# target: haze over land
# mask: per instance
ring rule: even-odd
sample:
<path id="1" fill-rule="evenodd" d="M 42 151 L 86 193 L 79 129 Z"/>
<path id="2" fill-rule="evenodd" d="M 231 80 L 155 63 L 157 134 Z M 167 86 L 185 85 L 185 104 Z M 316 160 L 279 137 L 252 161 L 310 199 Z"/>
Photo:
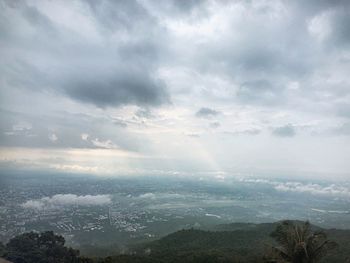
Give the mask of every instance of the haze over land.
<path id="1" fill-rule="evenodd" d="M 350 94 L 348 73 L 350 69 L 350 14 L 349 1 L 219 1 L 100 1 L 3 1 L 1 3 L 0 28 L 1 40 L 0 97 L 0 150 L 1 166 L 4 171 L 16 169 L 113 175 L 164 175 L 179 174 L 199 177 L 204 174 L 222 177 L 253 175 L 254 176 L 345 180 L 349 179 L 350 133 Z"/>
<path id="2" fill-rule="evenodd" d="M 0 174 L 2 184 L 0 188 L 0 241 L 5 242 L 14 236 L 24 232 L 52 230 L 56 233 L 64 235 L 68 243 L 91 255 L 100 248 L 109 249 L 114 246 L 105 256 L 124 251 L 125 246 L 141 242 L 151 241 L 182 229 L 212 229 L 218 225 L 239 222 L 262 223 L 279 221 L 284 219 L 309 220 L 318 226 L 325 228 L 350 229 L 350 200 L 349 183 L 332 183 L 325 181 L 312 182 L 308 181 L 264 180 L 244 177 L 231 179 L 202 178 L 183 176 L 166 176 L 102 177 L 68 174 L 55 174 L 22 172 Z"/>

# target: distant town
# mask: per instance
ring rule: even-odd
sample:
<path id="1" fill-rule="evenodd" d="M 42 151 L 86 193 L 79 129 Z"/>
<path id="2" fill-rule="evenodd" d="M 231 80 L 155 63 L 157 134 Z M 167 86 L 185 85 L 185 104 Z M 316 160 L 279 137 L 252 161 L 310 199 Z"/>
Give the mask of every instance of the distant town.
<path id="1" fill-rule="evenodd" d="M 155 239 L 177 230 L 185 228 L 204 228 L 210 225 L 234 222 L 270 222 L 284 219 L 287 212 L 289 217 L 304 218 L 322 226 L 329 227 L 336 226 L 346 228 L 350 225 L 349 200 L 343 196 L 317 196 L 305 193 L 296 195 L 292 193 L 279 192 L 271 188 L 271 184 L 252 181 L 227 180 L 226 182 L 206 182 L 202 180 L 196 180 L 175 179 L 170 182 L 160 181 L 156 178 L 144 178 L 134 179 L 133 183 L 124 178 L 102 178 L 89 177 L 85 178 L 72 176 L 71 177 L 59 176 L 43 179 L 39 176 L 32 175 L 27 178 L 20 176 L 2 176 L 2 183 L 0 194 L 0 220 L 1 224 L 0 238 L 3 243 L 15 236 L 28 231 L 39 231 L 51 230 L 64 236 L 68 243 L 75 245 L 118 242 L 125 243 Z M 284 195 L 284 199 L 279 204 L 278 195 Z M 328 204 L 333 209 L 328 211 L 324 204 Z M 284 208 L 287 201 L 289 206 L 288 212 Z M 306 197 L 309 201 L 306 205 L 302 199 Z M 318 205 L 321 197 L 323 206 Z"/>

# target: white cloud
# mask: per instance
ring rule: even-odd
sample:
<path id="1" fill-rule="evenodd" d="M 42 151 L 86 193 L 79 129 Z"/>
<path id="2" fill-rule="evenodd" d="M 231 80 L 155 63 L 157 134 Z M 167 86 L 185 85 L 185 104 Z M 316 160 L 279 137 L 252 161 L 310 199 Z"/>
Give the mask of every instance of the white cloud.
<path id="1" fill-rule="evenodd" d="M 44 197 L 40 199 L 33 200 L 29 200 L 22 204 L 22 207 L 30 209 L 36 209 L 40 210 L 45 209 L 53 209 L 58 208 L 64 206 L 70 206 L 74 205 L 83 206 L 94 206 L 107 205 L 111 204 L 111 195 L 83 195 L 79 196 L 74 194 L 58 194 L 51 197 Z"/>
<path id="2" fill-rule="evenodd" d="M 252 178 L 240 178 L 239 181 L 242 182 L 256 184 L 268 184 L 273 186 L 277 191 L 286 192 L 303 193 L 307 193 L 317 195 L 325 195 L 341 197 L 350 198 L 350 186 L 347 182 L 341 185 L 339 184 L 322 185 L 315 183 L 303 183 L 295 181 L 291 182 L 280 182 L 266 179 Z"/>
<path id="3" fill-rule="evenodd" d="M 323 41 L 330 34 L 331 30 L 329 19 L 330 14 L 329 12 L 325 12 L 312 18 L 308 23 L 308 30 L 311 35 L 315 37 L 320 41 Z"/>
<path id="4" fill-rule="evenodd" d="M 57 135 L 53 133 L 54 134 L 50 134 L 48 138 L 49 138 L 50 141 L 55 142 L 59 139 L 58 138 Z"/>
<path id="5" fill-rule="evenodd" d="M 180 194 L 176 193 L 155 193 L 147 192 L 149 193 L 145 193 L 138 196 L 138 198 L 147 199 L 153 199 L 151 200 L 160 199 L 171 199 L 173 200 L 177 198 L 183 198 L 184 196 Z"/>
<path id="6" fill-rule="evenodd" d="M 81 138 L 83 141 L 87 141 L 89 137 L 89 134 L 83 133 L 82 135 L 81 133 Z"/>
<path id="7" fill-rule="evenodd" d="M 106 140 L 104 141 L 97 138 L 92 140 L 91 139 L 92 144 L 97 147 L 100 148 L 110 149 L 114 149 L 118 148 L 117 145 L 116 145 L 110 140 Z"/>
<path id="8" fill-rule="evenodd" d="M 349 1 L 307 1 L 183 1 L 164 1 L 160 4 L 149 1 L 103 1 L 95 4 L 79 0 L 69 5 L 65 2 L 5 1 L 0 18 L 4 37 L 0 54 L 4 62 L 0 72 L 1 77 L 0 145 L 3 158 L 18 163 L 26 160 L 25 156 L 31 149 L 30 159 L 36 158 L 35 151 L 45 148 L 46 157 L 36 159 L 43 169 L 83 170 L 122 174 L 126 171 L 144 171 L 159 170 L 170 174 L 175 168 L 182 173 L 213 171 L 240 172 L 250 168 L 257 172 L 276 171 L 291 173 L 296 170 L 348 175 L 350 164 L 347 157 L 350 153 L 348 125 L 338 126 L 349 121 L 349 42 L 348 25 Z M 52 165 L 57 150 L 82 149 L 74 158 L 62 158 L 60 163 Z M 125 150 L 125 159 L 115 158 L 113 152 Z M 301 128 L 304 123 L 315 123 L 311 129 Z M 90 155 L 90 148 L 98 148 L 99 155 Z M 268 134 L 269 129 L 277 136 L 290 139 L 282 140 Z M 135 152 L 147 158 L 130 158 Z M 326 132 L 339 126 L 330 136 Z M 27 150 L 15 151 L 16 146 Z M 11 153 L 4 147 L 13 148 Z"/>
<path id="9" fill-rule="evenodd" d="M 261 183 L 268 184 L 272 183 L 272 182 L 266 179 L 262 179 L 248 178 L 240 178 L 239 181 L 249 183 Z"/>
<path id="10" fill-rule="evenodd" d="M 156 197 L 157 196 L 153 193 L 144 193 L 146 194 L 142 194 L 138 197 L 140 198 L 151 199 L 155 199 Z"/>
<path id="11" fill-rule="evenodd" d="M 326 186 L 322 186 L 318 184 L 314 184 L 310 183 L 308 184 L 304 184 L 297 182 L 288 182 L 286 183 L 282 183 L 276 184 L 274 188 L 279 191 L 286 192 L 308 193 L 312 194 L 321 195 L 328 195 L 335 196 L 346 197 L 350 198 L 350 188 L 333 184 Z"/>
<path id="12" fill-rule="evenodd" d="M 19 123 L 18 123 L 12 126 L 12 130 L 16 132 L 17 131 L 22 131 L 31 130 L 32 128 L 32 124 L 25 122 L 21 122 Z"/>

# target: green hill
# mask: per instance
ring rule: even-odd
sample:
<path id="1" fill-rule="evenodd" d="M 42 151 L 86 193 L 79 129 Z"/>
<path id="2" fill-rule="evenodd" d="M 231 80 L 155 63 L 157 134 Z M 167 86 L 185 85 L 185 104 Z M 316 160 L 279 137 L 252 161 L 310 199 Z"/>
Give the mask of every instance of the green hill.
<path id="1" fill-rule="evenodd" d="M 283 224 L 275 223 L 253 224 L 247 223 L 232 223 L 234 224 L 219 225 L 206 229 L 190 229 L 178 231 L 155 241 L 134 245 L 127 250 L 127 254 L 111 256 L 106 258 L 91 258 L 81 257 L 78 251 L 65 246 L 64 238 L 56 235 L 52 232 L 36 233 L 25 233 L 10 240 L 5 246 L 0 244 L 2 249 L 1 256 L 15 263 L 61 262 L 66 263 L 139 263 L 211 263 L 247 262 L 256 263 L 269 262 L 264 260 L 264 255 L 270 251 L 272 246 L 277 246 L 270 234 Z M 320 229 L 327 234 L 329 240 L 335 242 L 339 245 L 318 262 L 325 263 L 343 263 L 350 262 L 350 230 L 322 229 L 316 226 L 311 226 L 311 233 L 317 234 L 308 236 L 308 240 L 316 241 L 310 238 L 320 236 Z M 292 231 L 304 222 L 284 221 L 292 226 Z M 306 242 L 297 241 L 298 246 Z M 308 228 L 310 224 L 304 223 Z M 119 252 L 114 250 L 111 254 Z M 317 243 L 311 243 L 312 247 Z"/>
<path id="2" fill-rule="evenodd" d="M 166 262 L 257 262 L 261 262 L 262 257 L 266 251 L 275 243 L 270 234 L 276 227 L 278 223 L 253 224 L 235 223 L 234 224 L 220 225 L 214 227 L 210 230 L 198 230 L 192 229 L 179 231 L 169 235 L 159 240 L 145 244 L 135 250 L 139 254 L 143 252 L 153 258 Z M 336 241 L 340 245 L 320 262 L 350 262 L 350 230 L 339 230 L 331 229 L 329 230 L 324 230 L 330 240 Z M 322 230 L 318 226 L 313 226 L 313 230 Z M 202 258 L 207 260 L 201 261 Z"/>

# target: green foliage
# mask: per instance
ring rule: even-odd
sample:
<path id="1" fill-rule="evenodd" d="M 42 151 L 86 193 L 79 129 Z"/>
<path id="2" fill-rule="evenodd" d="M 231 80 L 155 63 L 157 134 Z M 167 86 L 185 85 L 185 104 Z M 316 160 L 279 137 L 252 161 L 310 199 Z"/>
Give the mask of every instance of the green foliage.
<path id="1" fill-rule="evenodd" d="M 142 249 L 146 251 L 150 251 L 149 256 L 162 260 L 162 262 L 258 262 L 264 250 L 264 245 L 268 240 L 269 231 L 254 231 L 241 229 L 236 231 L 207 231 L 191 229 L 187 230 L 182 230 L 167 236 L 157 241 L 145 244 Z"/>
<path id="2" fill-rule="evenodd" d="M 73 263 L 92 262 L 87 259 L 81 258 L 79 256 L 79 251 L 64 246 L 65 242 L 64 238 L 62 236 L 56 235 L 51 231 L 47 231 L 40 234 L 33 232 L 27 233 L 17 236 L 9 241 L 6 246 L 6 250 L 5 258 L 15 263 Z"/>
<path id="3" fill-rule="evenodd" d="M 350 262 L 350 230 L 323 230 L 301 221 L 285 221 L 280 224 L 276 223 L 258 224 L 233 224 L 217 226 L 209 231 L 191 229 L 179 231 L 157 240 L 132 247 L 126 250 L 131 254 L 123 255 L 118 255 L 118 248 L 114 252 L 115 256 L 103 258 L 90 259 L 79 256 L 79 251 L 65 247 L 65 241 L 63 237 L 55 235 L 51 232 L 24 234 L 11 239 L 7 245 L 3 247 L 6 258 L 15 263 L 29 263 L 33 262 L 44 263 L 68 263 L 173 263 L 177 262 L 186 263 L 245 263 L 289 262 L 308 263 L 312 262 L 331 263 Z M 331 253 L 327 253 L 334 246 L 334 242 L 328 241 L 327 236 L 339 244 Z M 309 258 L 314 258 L 307 261 L 301 257 L 306 255 L 305 250 Z M 296 256 L 295 260 L 291 262 L 292 257 L 293 252 Z M 281 250 L 285 257 L 281 257 Z M 289 253 L 289 257 L 285 256 Z"/>
<path id="4" fill-rule="evenodd" d="M 5 255 L 6 251 L 6 249 L 5 245 L 1 242 L 0 243 L 0 257 L 3 257 Z"/>
<path id="5" fill-rule="evenodd" d="M 127 255 L 121 255 L 112 257 L 111 256 L 101 260 L 97 261 L 97 263 L 164 263 L 158 259 L 146 256 Z"/>
<path id="6" fill-rule="evenodd" d="M 275 231 L 271 235 L 277 242 L 280 245 L 274 248 L 277 259 L 281 259 L 282 262 L 301 263 L 314 263 L 318 262 L 332 249 L 336 248 L 337 244 L 334 242 L 327 239 L 327 235 L 322 231 L 312 232 L 310 222 L 299 223 L 292 221 L 284 221 L 278 225 Z"/>

